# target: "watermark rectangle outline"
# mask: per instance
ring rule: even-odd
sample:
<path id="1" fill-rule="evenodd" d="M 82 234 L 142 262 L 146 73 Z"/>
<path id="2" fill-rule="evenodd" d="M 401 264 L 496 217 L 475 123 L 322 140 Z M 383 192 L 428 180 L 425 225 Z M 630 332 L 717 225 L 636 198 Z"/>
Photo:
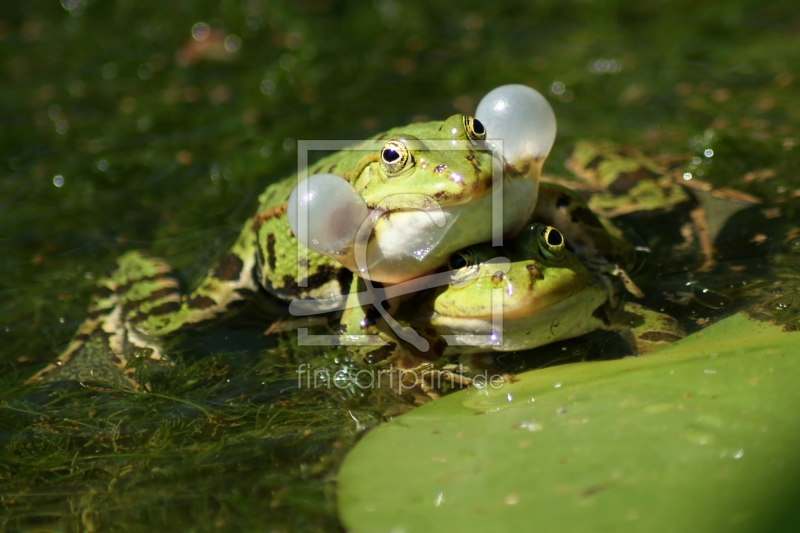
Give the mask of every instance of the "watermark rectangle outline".
<path id="1" fill-rule="evenodd" d="M 469 151 L 477 149 L 491 153 L 492 167 L 491 206 L 492 210 L 491 225 L 492 247 L 503 246 L 503 140 L 492 140 L 492 144 L 486 143 L 479 147 L 470 144 L 468 140 L 420 140 L 425 146 L 421 151 Z M 310 150 L 329 151 L 359 151 L 372 152 L 381 150 L 385 144 L 385 140 L 297 140 L 298 160 L 298 188 L 308 177 L 308 154 Z M 307 206 L 303 203 L 298 211 L 297 283 L 299 287 L 308 287 L 308 248 L 299 244 L 303 241 L 308 242 Z M 494 335 L 489 335 L 488 343 L 484 340 L 474 344 L 459 342 L 455 344 L 464 345 L 483 346 L 502 345 L 502 305 L 498 316 L 495 312 L 494 290 L 492 296 L 492 328 Z M 335 343 L 331 342 L 337 335 L 309 335 L 306 328 L 298 328 L 298 345 L 343 345 L 342 339 Z M 350 335 L 353 341 L 345 343 L 349 345 L 383 346 L 387 343 L 375 335 Z M 449 345 L 451 335 L 445 335 L 445 340 Z M 307 190 L 299 189 L 299 194 L 307 194 Z"/>

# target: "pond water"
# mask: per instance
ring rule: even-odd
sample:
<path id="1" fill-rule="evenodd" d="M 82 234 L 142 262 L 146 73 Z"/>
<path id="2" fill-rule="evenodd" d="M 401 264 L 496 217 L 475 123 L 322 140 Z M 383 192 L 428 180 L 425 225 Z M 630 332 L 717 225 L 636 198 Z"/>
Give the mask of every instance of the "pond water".
<path id="1" fill-rule="evenodd" d="M 0 11 L 0 283 L 0 525 L 8 531 L 130 529 L 339 531 L 334 499 L 336 468 L 359 435 L 399 408 L 391 398 L 298 388 L 295 371 L 302 362 L 333 361 L 337 354 L 297 345 L 292 334 L 263 336 L 265 328 L 283 315 L 264 302 L 220 326 L 179 337 L 172 346 L 177 365 L 152 376 L 150 393 L 82 386 L 75 383 L 26 386 L 22 383 L 61 352 L 83 319 L 95 282 L 124 250 L 145 249 L 170 261 L 188 288 L 228 249 L 265 186 L 294 172 L 297 140 L 363 138 L 394 126 L 472 111 L 485 93 L 498 85 L 523 82 L 548 96 L 560 130 L 544 171 L 554 177 L 569 175 L 565 163 L 578 139 L 607 139 L 657 155 L 681 155 L 686 171 L 716 187 L 734 188 L 762 201 L 718 222 L 716 266 L 702 273 L 700 256 L 674 256 L 688 213 L 626 218 L 623 222 L 646 244 L 658 250 L 637 274 L 652 307 L 667 308 L 694 331 L 739 308 L 796 329 L 799 257 L 800 159 L 800 14 L 794 1 L 648 2 L 589 0 L 518 2 L 337 1 L 333 0 L 188 2 L 61 0 L 10 1 Z M 534 366 L 610 355 L 588 351 L 584 339 L 543 350 Z"/>

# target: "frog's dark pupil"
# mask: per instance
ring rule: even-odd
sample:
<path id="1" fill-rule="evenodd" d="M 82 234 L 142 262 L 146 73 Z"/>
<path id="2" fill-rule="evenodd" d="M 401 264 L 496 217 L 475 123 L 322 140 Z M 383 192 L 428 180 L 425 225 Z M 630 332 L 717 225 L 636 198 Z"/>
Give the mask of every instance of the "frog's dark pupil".
<path id="1" fill-rule="evenodd" d="M 459 269 L 463 268 L 467 265 L 467 261 L 465 257 L 459 254 L 456 254 L 451 257 L 450 261 L 450 265 L 452 269 Z"/>
<path id="2" fill-rule="evenodd" d="M 475 119 L 473 119 L 473 130 L 476 134 L 481 135 L 485 133 L 485 129 L 483 125 L 479 120 Z"/>
<path id="3" fill-rule="evenodd" d="M 556 229 L 551 229 L 547 236 L 547 243 L 551 246 L 560 246 L 563 242 L 562 236 L 559 231 L 555 230 Z"/>
<path id="4" fill-rule="evenodd" d="M 391 163 L 396 162 L 400 158 L 400 154 L 396 150 L 392 149 L 385 149 L 383 153 L 383 157 L 386 162 Z"/>

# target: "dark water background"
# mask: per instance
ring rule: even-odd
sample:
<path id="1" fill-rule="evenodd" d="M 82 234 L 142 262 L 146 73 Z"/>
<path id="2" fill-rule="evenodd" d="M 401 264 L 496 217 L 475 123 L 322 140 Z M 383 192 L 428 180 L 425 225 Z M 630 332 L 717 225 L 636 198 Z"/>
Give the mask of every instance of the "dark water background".
<path id="1" fill-rule="evenodd" d="M 577 138 L 607 138 L 658 154 L 715 152 L 702 177 L 715 185 L 733 187 L 784 208 L 776 221 L 745 212 L 730 237 L 746 259 L 795 268 L 791 253 L 800 245 L 786 237 L 794 223 L 800 150 L 800 11 L 794 1 L 659 1 L 417 2 L 257 1 L 190 2 L 35 0 L 3 2 L 0 14 L 0 408 L 0 528 L 12 531 L 38 528 L 74 531 L 107 527 L 136 530 L 337 530 L 332 481 L 337 463 L 362 430 L 378 421 L 384 411 L 370 400 L 295 388 L 293 366 L 318 354 L 259 337 L 272 311 L 258 308 L 239 323 L 183 344 L 184 361 L 155 385 L 159 397 L 97 391 L 69 385 L 50 389 L 24 388 L 21 383 L 63 349 L 83 317 L 95 279 L 126 249 L 146 249 L 171 261 L 189 287 L 230 244 L 265 186 L 293 172 L 297 139 L 360 138 L 397 125 L 472 111 L 485 92 L 505 83 L 525 83 L 547 95 L 558 118 L 559 134 L 544 171 L 564 175 L 563 163 Z M 791 293 L 769 299 L 775 309 L 800 308 Z M 744 230 L 768 237 L 764 245 L 740 239 Z"/>

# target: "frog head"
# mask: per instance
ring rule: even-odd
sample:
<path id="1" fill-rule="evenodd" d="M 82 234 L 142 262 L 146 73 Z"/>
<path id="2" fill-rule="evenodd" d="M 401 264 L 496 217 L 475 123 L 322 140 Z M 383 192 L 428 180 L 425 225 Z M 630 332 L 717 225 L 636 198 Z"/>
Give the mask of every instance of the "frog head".
<path id="1" fill-rule="evenodd" d="M 418 123 L 391 130 L 363 143 L 333 165 L 319 164 L 327 173 L 310 177 L 303 191 L 295 194 L 310 214 L 306 236 L 298 225 L 291 197 L 288 209 L 293 231 L 306 246 L 335 259 L 364 278 L 389 283 L 402 282 L 439 268 L 455 250 L 484 241 L 500 242 L 501 238 L 514 236 L 528 220 L 535 207 L 541 166 L 555 138 L 555 121 L 551 107 L 538 92 L 524 86 L 507 86 L 490 92 L 478 106 L 479 118 L 455 115 L 442 122 Z M 343 210 L 340 206 L 360 204 L 364 207 Z M 349 199 L 343 203 L 330 199 L 341 196 Z M 485 122 L 491 123 L 498 133 L 494 135 Z"/>
<path id="2" fill-rule="evenodd" d="M 455 268 L 451 284 L 440 289 L 429 298 L 414 325 L 417 329 L 447 340 L 448 347 L 443 350 L 443 355 L 478 352 L 490 350 L 505 351 L 528 349 L 584 334 L 603 327 L 602 321 L 593 314 L 609 298 L 605 287 L 565 246 L 563 237 L 557 229 L 540 224 L 532 224 L 527 226 L 512 244 L 500 250 L 513 261 L 505 272 L 499 271 L 496 263 L 487 261 L 498 254 L 497 250 L 483 245 L 468 248 L 451 255 L 450 266 Z M 432 346 L 438 343 L 432 339 Z"/>
<path id="3" fill-rule="evenodd" d="M 346 175 L 354 189 L 365 201 L 369 208 L 395 208 L 402 209 L 425 208 L 433 201 L 444 207 L 468 203 L 487 194 L 492 184 L 492 156 L 489 146 L 485 143 L 486 131 L 482 123 L 473 117 L 457 114 L 442 122 L 417 123 L 388 131 L 376 139 L 384 142 L 378 153 L 365 155 L 354 170 Z M 417 200 L 409 195 L 420 195 Z"/>

